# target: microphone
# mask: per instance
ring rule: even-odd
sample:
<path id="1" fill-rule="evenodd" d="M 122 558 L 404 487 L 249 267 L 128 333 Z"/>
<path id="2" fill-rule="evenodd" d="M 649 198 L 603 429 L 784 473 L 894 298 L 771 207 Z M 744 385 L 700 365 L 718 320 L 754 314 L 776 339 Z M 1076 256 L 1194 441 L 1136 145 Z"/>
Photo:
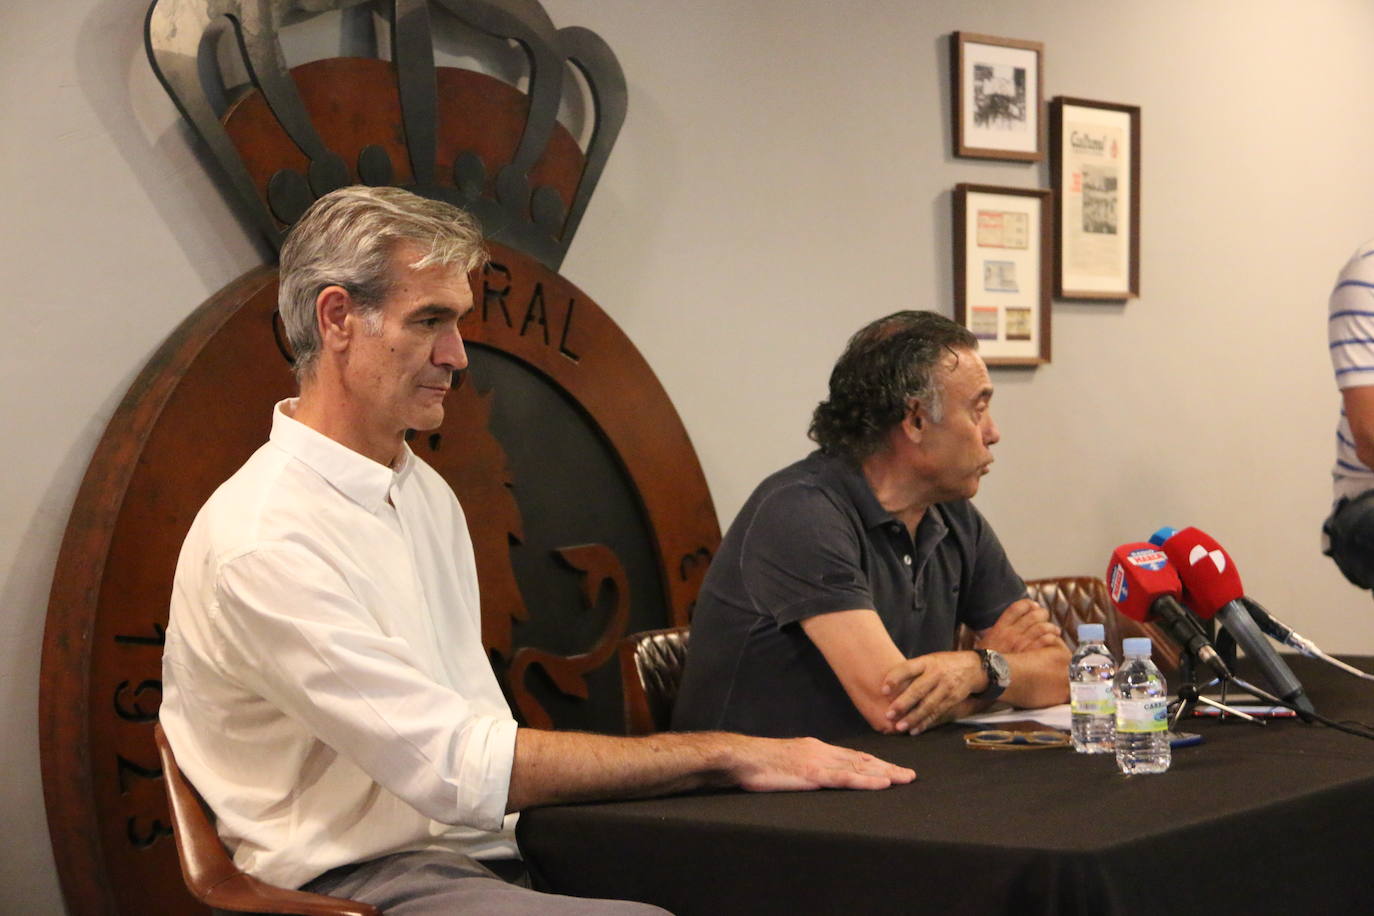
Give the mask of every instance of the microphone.
<path id="1" fill-rule="evenodd" d="M 1154 532 L 1149 539 L 1149 543 L 1156 546 L 1161 546 L 1171 537 L 1178 532 L 1178 529 L 1171 526 L 1164 526 Z"/>
<path id="2" fill-rule="evenodd" d="M 1162 621 L 1170 635 L 1191 655 L 1205 663 L 1224 679 L 1231 679 L 1231 672 L 1210 642 L 1196 619 L 1178 600 L 1181 590 L 1180 578 L 1170 566 L 1167 555 L 1157 547 L 1143 543 L 1121 545 L 1113 553 L 1108 565 L 1107 580 L 1110 597 L 1120 613 L 1138 622 Z"/>
<path id="3" fill-rule="evenodd" d="M 1309 722 L 1314 710 L 1300 683 L 1286 664 L 1273 649 L 1244 604 L 1240 577 L 1231 558 L 1213 538 L 1196 528 L 1188 527 L 1167 538 L 1162 547 L 1194 601 L 1197 612 L 1204 619 L 1217 618 L 1225 629 L 1257 664 L 1277 695 L 1297 710 Z"/>
<path id="4" fill-rule="evenodd" d="M 1216 639 L 1215 647 L 1224 660 L 1231 664 L 1235 663 L 1236 656 L 1235 652 L 1236 642 L 1230 634 L 1223 630 L 1219 633 L 1208 625 L 1204 630 L 1208 637 Z M 1158 547 L 1162 547 L 1166 541 L 1179 531 L 1178 527 L 1164 526 L 1152 533 L 1149 539 L 1149 543 Z M 1181 601 L 1189 608 L 1195 607 L 1196 603 L 1188 592 L 1186 582 L 1182 588 Z"/>
<path id="5" fill-rule="evenodd" d="M 1252 617 L 1263 632 L 1281 643 L 1297 650 L 1303 655 L 1323 661 L 1348 673 L 1367 680 L 1374 680 L 1374 676 L 1329 655 L 1318 647 L 1315 643 L 1298 633 L 1290 626 L 1272 615 L 1260 604 L 1247 596 L 1241 599 Z"/>
<path id="6" fill-rule="evenodd" d="M 1281 643 L 1305 652 L 1316 647 L 1311 642 L 1300 635 L 1291 627 L 1274 617 L 1258 603 L 1247 597 L 1242 597 L 1242 601 L 1260 629 L 1272 638 Z"/>

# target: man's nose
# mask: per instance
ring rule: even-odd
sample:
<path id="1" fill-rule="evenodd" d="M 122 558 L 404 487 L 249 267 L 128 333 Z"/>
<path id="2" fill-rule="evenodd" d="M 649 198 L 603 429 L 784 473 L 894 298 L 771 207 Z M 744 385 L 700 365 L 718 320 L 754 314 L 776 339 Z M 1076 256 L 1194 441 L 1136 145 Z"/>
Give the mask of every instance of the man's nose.
<path id="1" fill-rule="evenodd" d="M 468 365 L 468 359 L 461 335 L 457 329 L 453 328 L 439 337 L 436 342 L 432 362 L 451 371 L 459 371 L 465 369 Z"/>
<path id="2" fill-rule="evenodd" d="M 995 445 L 1000 439 L 1000 432 L 990 413 L 986 417 L 986 428 L 984 434 L 984 441 L 987 446 Z"/>

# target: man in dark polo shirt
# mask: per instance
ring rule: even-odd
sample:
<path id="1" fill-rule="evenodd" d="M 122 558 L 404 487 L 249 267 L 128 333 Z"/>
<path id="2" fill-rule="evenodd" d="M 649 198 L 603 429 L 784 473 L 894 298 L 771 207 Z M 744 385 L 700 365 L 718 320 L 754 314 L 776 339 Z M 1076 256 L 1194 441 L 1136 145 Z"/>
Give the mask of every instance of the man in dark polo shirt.
<path id="1" fill-rule="evenodd" d="M 993 385 L 970 332 L 935 313 L 904 311 L 873 322 L 853 336 L 831 375 L 829 398 L 817 407 L 809 433 L 821 449 L 763 481 L 742 509 L 714 558 L 695 609 L 688 660 L 672 723 L 677 730 L 725 729 L 758 735 L 836 738 L 870 731 L 916 733 L 1000 699 L 1027 708 L 1066 701 L 1068 651 L 1045 610 L 1029 601 L 992 528 L 969 501 L 993 461 L 990 449 L 999 437 L 989 409 Z M 958 622 L 979 634 L 975 651 L 951 651 Z"/>

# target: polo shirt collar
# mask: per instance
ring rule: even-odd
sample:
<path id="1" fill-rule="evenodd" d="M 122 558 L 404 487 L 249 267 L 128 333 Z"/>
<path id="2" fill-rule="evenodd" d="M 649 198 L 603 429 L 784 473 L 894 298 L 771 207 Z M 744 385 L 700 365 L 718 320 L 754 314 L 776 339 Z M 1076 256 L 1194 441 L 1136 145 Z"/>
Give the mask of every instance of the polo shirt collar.
<path id="1" fill-rule="evenodd" d="M 291 398 L 279 402 L 274 408 L 270 442 L 310 468 L 333 487 L 368 511 L 375 513 L 386 500 L 392 487 L 401 483 L 412 471 L 416 459 L 405 442 L 396 468 L 387 467 L 345 446 L 293 418 L 299 399 Z"/>
<path id="2" fill-rule="evenodd" d="M 950 530 L 944 519 L 943 505 L 937 503 L 928 508 L 917 527 L 915 534 L 915 544 L 917 556 L 921 558 L 928 557 Z"/>
<path id="3" fill-rule="evenodd" d="M 866 530 L 901 524 L 892 513 L 882 507 L 862 471 L 838 456 L 826 456 L 821 453 L 828 466 L 827 473 L 846 494 L 859 513 L 861 522 Z M 949 530 L 944 518 L 943 507 L 938 503 L 931 506 L 924 514 L 914 533 L 917 556 L 925 556 L 942 540 Z"/>
<path id="4" fill-rule="evenodd" d="M 858 512 L 861 522 L 865 529 L 869 529 L 890 524 L 896 520 L 892 514 L 881 506 L 861 470 L 851 464 L 843 458 L 819 453 L 826 464 L 826 473 L 845 494 Z"/>

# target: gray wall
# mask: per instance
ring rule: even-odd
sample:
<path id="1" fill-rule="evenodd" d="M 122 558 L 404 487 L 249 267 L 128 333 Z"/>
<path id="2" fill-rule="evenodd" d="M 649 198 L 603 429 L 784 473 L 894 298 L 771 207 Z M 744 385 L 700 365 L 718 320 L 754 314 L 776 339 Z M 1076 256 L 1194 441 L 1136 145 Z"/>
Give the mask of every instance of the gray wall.
<path id="1" fill-rule="evenodd" d="M 805 424 L 845 337 L 869 318 L 907 305 L 951 311 L 949 190 L 957 181 L 1048 187 L 1048 167 L 952 159 L 949 154 L 946 34 L 957 29 L 1044 41 L 1048 92 L 1143 106 L 1143 298 L 1126 306 L 1056 305 L 1053 364 L 1033 371 L 995 370 L 998 461 L 979 498 L 1023 576 L 1102 572 L 1110 548 L 1168 523 L 1202 525 L 1232 549 L 1251 592 L 1331 650 L 1374 653 L 1374 608 L 1317 553 L 1317 529 L 1326 509 L 1336 404 L 1324 339 L 1324 300 L 1336 269 L 1374 227 L 1366 217 L 1374 192 L 1363 180 L 1374 145 L 1374 121 L 1365 114 L 1374 8 L 1363 0 L 1271 0 L 831 2 L 824 0 L 547 0 L 555 23 L 596 29 L 619 54 L 631 84 L 630 118 L 563 271 L 618 320 L 660 374 L 697 447 L 725 525 L 761 476 L 806 452 Z M 182 316 L 266 254 L 233 217 L 145 61 L 141 43 L 142 1 L 71 0 L 47 4 L 6 4 L 0 15 L 3 284 L 9 317 L 0 344 L 6 458 L 0 524 L 0 773 L 0 911 L 61 913 L 41 797 L 36 718 L 39 651 L 54 561 L 77 487 L 101 431 L 129 383 Z"/>

